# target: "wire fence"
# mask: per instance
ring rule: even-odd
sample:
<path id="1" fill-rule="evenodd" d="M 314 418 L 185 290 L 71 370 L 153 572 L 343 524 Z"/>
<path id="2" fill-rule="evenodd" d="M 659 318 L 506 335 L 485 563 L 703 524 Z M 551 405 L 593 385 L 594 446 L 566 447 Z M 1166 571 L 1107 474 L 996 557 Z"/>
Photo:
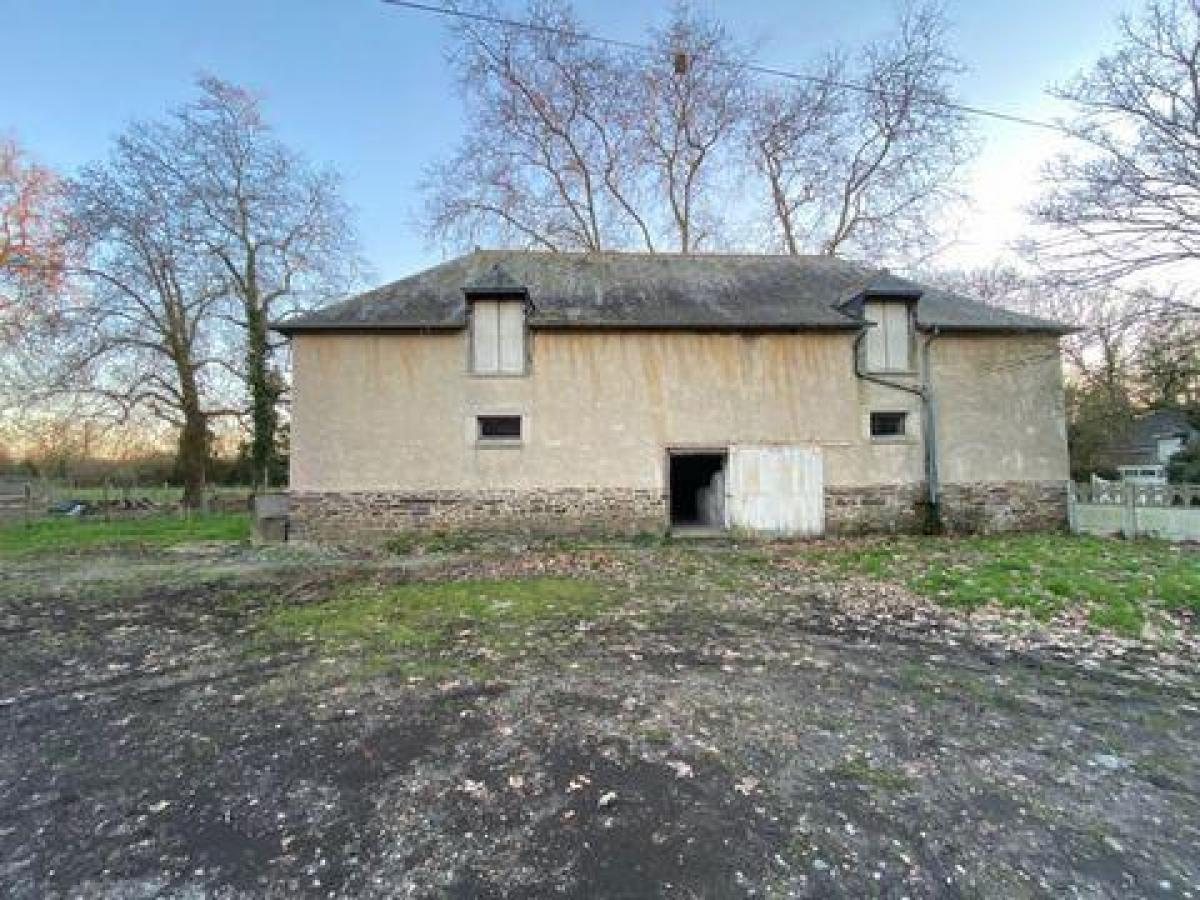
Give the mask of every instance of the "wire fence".
<path id="1" fill-rule="evenodd" d="M 182 503 L 183 487 L 166 484 L 155 485 L 104 482 L 99 485 L 80 486 L 63 480 L 6 478 L 0 480 L 0 526 L 24 522 L 29 523 L 55 517 L 100 518 L 106 520 L 154 515 L 176 514 L 183 516 L 212 513 L 247 512 L 250 508 L 253 491 L 249 486 L 211 486 L 204 488 L 200 509 L 186 509 Z"/>

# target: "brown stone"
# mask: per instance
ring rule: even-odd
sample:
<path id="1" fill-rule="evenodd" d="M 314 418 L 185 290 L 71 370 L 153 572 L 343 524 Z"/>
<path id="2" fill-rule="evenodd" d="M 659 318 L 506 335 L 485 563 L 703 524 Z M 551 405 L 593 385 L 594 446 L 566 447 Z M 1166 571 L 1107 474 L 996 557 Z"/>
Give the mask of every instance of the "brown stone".
<path id="1" fill-rule="evenodd" d="M 662 492 L 637 489 L 560 488 L 556 489 L 459 491 L 452 490 L 415 493 L 363 492 L 291 492 L 289 535 L 300 540 L 347 540 L 385 537 L 391 533 L 417 529 L 440 530 L 463 529 L 543 532 L 617 532 L 662 531 L 667 524 L 667 499 Z M 1067 513 L 1067 487 L 1065 482 L 1007 482 L 942 485 L 940 511 L 944 528 L 951 533 L 981 533 L 1059 529 L 1065 525 Z M 826 531 L 831 536 L 878 533 L 920 533 L 927 525 L 927 499 L 924 484 L 826 487 Z"/>
<path id="2" fill-rule="evenodd" d="M 666 498 L 659 492 L 631 489 L 567 489 L 464 491 L 433 491 L 418 495 L 381 492 L 292 492 L 290 499 L 292 536 L 301 540 L 336 540 L 382 537 L 390 533 L 419 529 L 439 530 L 464 529 L 563 532 L 596 531 L 633 533 L 646 530 L 662 530 L 666 521 Z"/>

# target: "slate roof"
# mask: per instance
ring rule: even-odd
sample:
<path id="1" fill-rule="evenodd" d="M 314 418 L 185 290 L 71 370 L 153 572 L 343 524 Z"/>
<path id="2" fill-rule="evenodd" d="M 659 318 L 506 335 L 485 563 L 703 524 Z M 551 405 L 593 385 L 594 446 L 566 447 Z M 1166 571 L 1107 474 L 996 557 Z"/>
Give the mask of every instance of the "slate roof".
<path id="1" fill-rule="evenodd" d="M 1128 436 L 1128 445 L 1136 452 L 1148 452 L 1156 457 L 1153 461 L 1157 461 L 1157 441 L 1162 438 L 1182 438 L 1187 446 L 1200 438 L 1200 429 L 1196 428 L 1187 412 L 1181 409 L 1163 408 L 1136 417 L 1131 424 Z"/>
<path id="2" fill-rule="evenodd" d="M 1200 433 L 1192 423 L 1192 419 L 1186 410 L 1177 408 L 1160 408 L 1135 417 L 1133 421 L 1133 432 L 1136 440 L 1147 442 L 1162 437 L 1182 436 L 1189 439 Z"/>
<path id="3" fill-rule="evenodd" d="M 1122 433 L 1112 436 L 1105 447 L 1106 454 L 1114 465 L 1155 465 L 1159 463 L 1157 443 L 1159 439 L 1178 437 L 1183 439 L 1185 448 L 1200 440 L 1200 429 L 1196 428 L 1186 411 L 1174 408 L 1162 408 L 1137 416 Z"/>
<path id="4" fill-rule="evenodd" d="M 321 331 L 442 330 L 466 327 L 466 294 L 525 296 L 530 306 L 528 321 L 532 328 L 717 330 L 849 330 L 861 327 L 861 298 L 865 290 L 881 296 L 920 296 L 917 309 L 918 326 L 956 331 L 1065 333 L 1070 329 L 1058 323 L 1006 311 L 951 293 L 919 285 L 879 269 L 827 256 L 728 255 L 718 254 L 560 253 L 517 251 L 476 251 L 330 306 L 274 324 L 284 334 Z"/>

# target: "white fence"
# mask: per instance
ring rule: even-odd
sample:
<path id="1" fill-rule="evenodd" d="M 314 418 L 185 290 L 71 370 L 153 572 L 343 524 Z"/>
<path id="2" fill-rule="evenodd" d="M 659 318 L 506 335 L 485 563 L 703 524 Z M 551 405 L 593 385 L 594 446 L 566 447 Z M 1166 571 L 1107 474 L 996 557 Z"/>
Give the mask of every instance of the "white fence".
<path id="1" fill-rule="evenodd" d="M 1200 485 L 1115 483 L 1075 484 L 1071 485 L 1069 509 L 1071 527 L 1073 532 L 1105 536 L 1152 537 L 1175 541 L 1200 541 Z"/>

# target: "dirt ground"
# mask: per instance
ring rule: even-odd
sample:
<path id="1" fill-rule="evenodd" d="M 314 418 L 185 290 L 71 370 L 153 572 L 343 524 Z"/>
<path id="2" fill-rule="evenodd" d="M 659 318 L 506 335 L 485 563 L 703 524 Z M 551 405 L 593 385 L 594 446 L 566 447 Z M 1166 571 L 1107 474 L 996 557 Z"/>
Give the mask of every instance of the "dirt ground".
<path id="1" fill-rule="evenodd" d="M 691 546 L 511 547 L 489 556 L 371 557 L 213 546 L 4 561 L 0 580 L 0 894 L 13 898 L 470 897 L 1200 897 L 1200 683 L 1193 643 L 1147 645 L 1011 621 L 1000 614 L 952 615 L 891 586 L 825 575 L 806 564 L 802 547 L 754 551 L 716 544 Z M 537 577 L 550 574 L 599 580 L 619 601 L 589 619 L 527 625 L 516 647 L 497 655 L 473 641 L 471 624 L 421 659 L 406 651 L 389 658 L 314 641 L 265 639 L 261 624 L 271 609 L 318 602 L 337 584 Z"/>

